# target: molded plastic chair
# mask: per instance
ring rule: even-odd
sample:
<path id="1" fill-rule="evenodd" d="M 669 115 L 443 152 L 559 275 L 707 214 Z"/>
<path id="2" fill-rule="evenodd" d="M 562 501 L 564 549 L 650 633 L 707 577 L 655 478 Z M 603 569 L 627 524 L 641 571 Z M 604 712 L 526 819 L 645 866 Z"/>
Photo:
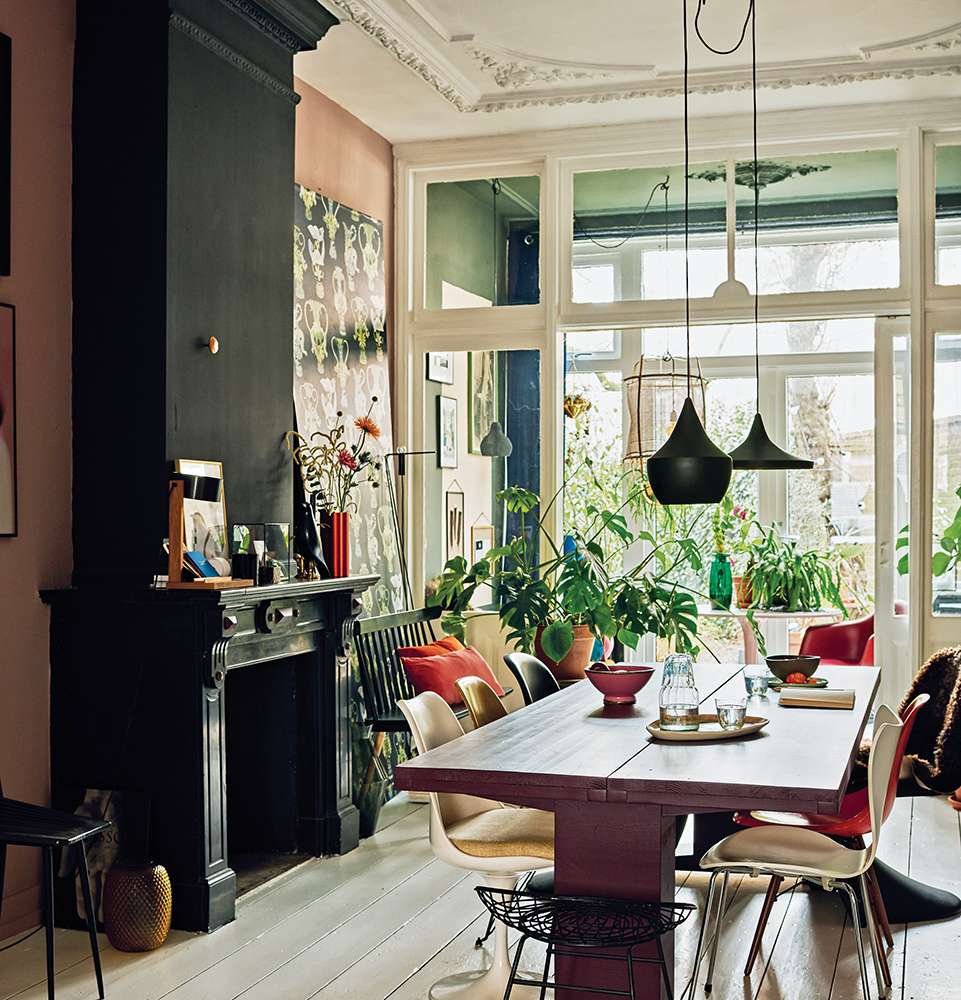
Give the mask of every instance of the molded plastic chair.
<path id="1" fill-rule="evenodd" d="M 554 816 L 549 812 L 529 808 L 505 809 L 496 801 L 466 794 L 430 792 L 430 842 L 436 856 L 452 866 L 478 872 L 492 888 L 513 890 L 521 873 L 552 867 L 554 848 Z M 437 693 L 425 692 L 412 699 L 400 700 L 398 704 L 408 721 L 419 753 L 423 754 L 463 735 L 463 730 L 447 703 Z M 498 921 L 495 927 L 492 963 L 486 972 L 462 974 L 435 983 L 430 992 L 440 989 L 445 997 L 459 996 L 467 1000 L 502 1000 L 510 975 L 506 925 Z M 455 994 L 451 987 L 463 987 Z"/>
<path id="2" fill-rule="evenodd" d="M 523 653 L 514 652 L 503 656 L 505 662 L 516 678 L 526 706 L 560 690 L 560 685 L 547 666 L 535 656 Z"/>
<path id="3" fill-rule="evenodd" d="M 455 685 L 464 703 L 467 707 L 475 730 L 508 714 L 500 698 L 487 681 L 474 675 L 455 680 Z"/>
<path id="4" fill-rule="evenodd" d="M 6 845 L 35 846 L 42 847 L 48 998 L 55 1000 L 54 938 L 53 848 L 77 845 L 78 870 L 85 906 L 86 919 L 100 999 L 105 996 L 99 951 L 96 915 L 93 908 L 85 850 L 83 842 L 111 827 L 110 821 L 99 821 L 30 804 L 4 797 L 0 788 L 0 844 L 4 845 L 0 859 L 0 893 L 3 885 L 2 867 Z"/>
<path id="5" fill-rule="evenodd" d="M 902 727 L 901 720 L 887 709 L 894 721 L 877 726 L 873 737 L 868 765 L 868 796 L 871 824 L 871 844 L 869 848 L 847 848 L 826 835 L 805 829 L 782 826 L 763 826 L 744 829 L 725 838 L 709 850 L 700 861 L 701 868 L 712 871 L 709 894 L 696 953 L 694 979 L 696 984 L 701 958 L 702 946 L 713 907 L 718 876 L 724 875 L 715 918 L 715 932 L 705 990 L 710 993 L 729 873 L 761 874 L 806 879 L 819 883 L 826 890 L 836 889 L 848 893 L 852 914 L 857 914 L 857 896 L 848 881 L 857 878 L 880 995 L 885 989 L 876 941 L 867 919 L 869 904 L 865 874 L 873 862 L 879 838 L 884 806 L 892 776 L 898 774 L 894 764 Z M 854 925 L 864 1000 L 869 1000 L 870 992 L 860 922 L 855 915 Z"/>
<path id="6" fill-rule="evenodd" d="M 868 639 L 875 633 L 873 613 L 862 618 L 853 620 L 812 625 L 805 630 L 799 649 L 799 655 L 820 655 L 822 665 L 860 665 Z"/>
<path id="7" fill-rule="evenodd" d="M 863 838 L 872 829 L 867 788 L 862 788 L 844 795 L 838 815 L 796 813 L 758 810 L 747 813 L 735 813 L 734 820 L 740 825 L 750 827 L 778 825 L 811 830 L 838 838 L 849 838 L 863 848 Z M 903 709 L 900 716 L 901 730 L 881 816 L 881 822 L 886 821 L 892 810 L 896 796 L 900 765 L 919 710 L 929 699 L 929 695 L 921 694 Z M 760 948 L 761 938 L 775 900 L 782 877 L 774 876 L 770 882 L 745 970 L 745 975 L 749 975 Z M 894 945 L 883 902 L 874 878 L 872 865 L 867 874 L 869 891 L 876 921 L 876 931 L 883 936 L 888 946 Z M 880 705 L 875 715 L 875 727 L 898 721 L 898 717 L 885 705 Z M 886 961 L 882 953 L 880 957 L 885 980 L 889 979 Z"/>
<path id="8" fill-rule="evenodd" d="M 627 989 L 604 988 L 599 992 L 635 998 L 632 962 L 659 963 L 668 996 L 674 996 L 661 943 L 661 935 L 679 926 L 696 907 L 689 903 L 667 903 L 600 897 L 544 895 L 477 887 L 476 891 L 493 916 L 521 933 L 514 960 L 505 1000 L 507 1000 L 516 978 L 524 946 L 530 937 L 547 944 L 543 978 L 521 980 L 525 985 L 542 987 L 542 998 L 546 988 L 563 987 L 586 990 L 591 987 L 574 986 L 547 979 L 553 955 L 572 956 L 585 950 L 608 949 L 626 949 L 623 955 L 599 954 L 594 957 L 627 962 Z M 657 944 L 658 957 L 633 956 L 633 947 L 653 940 Z"/>

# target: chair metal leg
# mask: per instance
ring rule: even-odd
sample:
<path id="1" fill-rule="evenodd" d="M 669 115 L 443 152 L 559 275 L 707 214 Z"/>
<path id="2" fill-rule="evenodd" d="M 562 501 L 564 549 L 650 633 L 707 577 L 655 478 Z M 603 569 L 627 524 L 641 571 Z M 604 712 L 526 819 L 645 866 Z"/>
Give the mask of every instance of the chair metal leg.
<path id="1" fill-rule="evenodd" d="M 53 854 L 52 847 L 42 847 L 42 861 L 43 873 L 46 944 L 46 955 L 48 996 L 49 1000 L 54 1000 L 55 994 L 54 930 Z"/>
<path id="2" fill-rule="evenodd" d="M 770 879 L 763 906 L 759 918 L 744 972 L 744 976 L 749 976 L 760 950 L 762 937 L 777 897 L 778 890 L 783 880 L 782 876 L 773 875 Z"/>
<path id="3" fill-rule="evenodd" d="M 711 955 L 707 977 L 704 988 L 706 993 L 710 993 L 712 989 L 714 971 L 721 930 L 721 925 L 728 887 L 729 873 L 725 870 L 717 910 L 717 915 L 715 925 L 715 934 L 712 946 Z"/>
<path id="4" fill-rule="evenodd" d="M 872 865 L 866 874 L 868 878 L 868 884 L 873 906 L 878 922 L 879 927 L 887 947 L 893 947 L 893 939 L 884 903 Z"/>
<path id="5" fill-rule="evenodd" d="M 92 955 L 94 963 L 100 1000 L 104 1000 L 105 996 L 97 932 L 97 917 L 94 911 L 89 881 L 89 875 L 84 845 L 82 841 L 75 846 L 79 857 L 78 868 L 84 902 Z"/>
<path id="6" fill-rule="evenodd" d="M 707 937 L 707 931 L 710 921 L 715 894 L 717 880 L 721 873 L 720 870 L 715 870 L 711 876 L 708 895 L 700 928 L 695 954 L 695 959 L 691 985 L 692 997 L 696 990 L 703 950 L 703 944 Z"/>
<path id="7" fill-rule="evenodd" d="M 864 1000 L 870 1000 L 870 994 L 866 962 L 864 952 L 863 941 L 861 936 L 857 896 L 849 883 L 843 881 L 835 883 L 836 888 L 846 892 L 850 901 L 854 932 L 858 955 Z"/>
<path id="8" fill-rule="evenodd" d="M 886 960 L 881 949 L 880 935 L 870 907 L 870 902 L 866 875 L 862 873 L 859 877 L 859 886 L 866 931 L 869 939 L 879 992 L 879 997 L 883 998 L 890 981 Z"/>

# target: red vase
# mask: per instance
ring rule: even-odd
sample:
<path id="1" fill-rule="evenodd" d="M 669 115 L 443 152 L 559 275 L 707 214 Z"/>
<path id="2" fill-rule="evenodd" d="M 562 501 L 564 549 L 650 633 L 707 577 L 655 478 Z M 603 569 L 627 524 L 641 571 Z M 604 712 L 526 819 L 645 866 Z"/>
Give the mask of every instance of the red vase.
<path id="1" fill-rule="evenodd" d="M 343 578 L 349 576 L 349 513 L 325 511 L 321 515 L 321 538 L 325 561 L 333 578 Z"/>

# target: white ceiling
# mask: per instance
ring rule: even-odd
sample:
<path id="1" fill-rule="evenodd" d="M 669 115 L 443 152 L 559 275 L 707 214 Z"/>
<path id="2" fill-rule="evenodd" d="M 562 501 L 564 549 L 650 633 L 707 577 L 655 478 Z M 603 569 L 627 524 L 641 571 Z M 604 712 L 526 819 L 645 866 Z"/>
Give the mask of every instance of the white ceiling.
<path id="1" fill-rule="evenodd" d="M 394 143 L 679 117 L 683 62 L 682 0 L 362 0 L 321 0 L 340 20 L 313 51 L 296 55 L 294 73 Z M 759 0 L 757 12 L 759 111 L 909 100 L 961 94 L 961 0 Z M 693 114 L 725 114 L 750 109 L 750 30 L 740 49 L 728 57 L 711 54 L 693 32 L 697 0 L 688 0 L 690 78 Z M 714 47 L 729 48 L 737 42 L 749 0 L 709 0 L 700 13 L 702 33 Z"/>

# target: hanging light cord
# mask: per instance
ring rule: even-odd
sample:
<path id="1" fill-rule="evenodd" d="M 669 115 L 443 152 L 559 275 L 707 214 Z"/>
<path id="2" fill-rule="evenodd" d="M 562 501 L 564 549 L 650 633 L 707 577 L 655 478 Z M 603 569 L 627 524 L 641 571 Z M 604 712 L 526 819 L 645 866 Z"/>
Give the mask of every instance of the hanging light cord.
<path id="1" fill-rule="evenodd" d="M 655 193 L 659 190 L 663 190 L 665 194 L 665 207 L 667 202 L 667 197 L 670 175 L 668 175 L 663 182 L 654 185 L 644 207 L 639 214 L 637 220 L 628 235 L 619 242 L 614 244 L 605 244 L 592 237 L 576 214 L 574 216 L 574 227 L 582 233 L 588 241 L 603 249 L 618 249 L 636 236 L 649 208 Z"/>
<path id="2" fill-rule="evenodd" d="M 734 53 L 740 47 L 744 40 L 746 34 L 748 23 L 752 21 L 754 5 L 754 0 L 750 0 L 747 14 L 742 28 L 740 37 L 735 45 L 727 50 L 715 48 L 709 44 L 702 34 L 699 25 L 699 20 L 702 8 L 706 5 L 706 0 L 699 0 L 695 18 L 695 30 L 699 39 L 705 47 L 714 54 L 723 55 L 729 55 Z"/>
<path id="3" fill-rule="evenodd" d="M 683 71 L 684 129 L 684 249 L 685 271 L 685 314 L 687 371 L 687 397 L 691 399 L 690 304 L 689 222 L 689 124 L 688 95 L 689 57 L 687 15 L 687 0 L 683 1 L 683 54 L 684 58 Z"/>

